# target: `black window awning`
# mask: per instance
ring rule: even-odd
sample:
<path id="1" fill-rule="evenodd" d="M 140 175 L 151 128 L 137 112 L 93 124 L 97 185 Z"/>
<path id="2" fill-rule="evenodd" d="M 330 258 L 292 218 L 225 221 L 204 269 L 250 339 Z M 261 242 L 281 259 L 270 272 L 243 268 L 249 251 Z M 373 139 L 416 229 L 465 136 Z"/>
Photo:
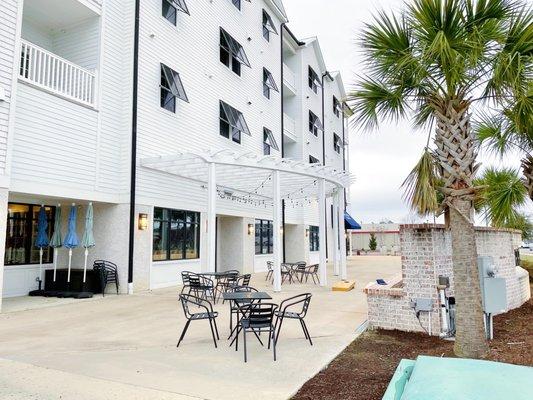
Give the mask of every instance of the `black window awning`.
<path id="1" fill-rule="evenodd" d="M 271 147 L 272 148 L 278 151 L 279 151 L 279 148 L 271 130 L 267 128 L 264 128 L 264 130 L 265 142 L 269 144 Z"/>
<path id="2" fill-rule="evenodd" d="M 271 89 L 277 92 L 279 92 L 279 90 L 275 81 L 271 73 L 265 68 L 263 68 L 263 81 L 267 87 L 268 86 Z"/>
<path id="3" fill-rule="evenodd" d="M 323 127 L 322 123 L 318 117 L 311 111 L 309 113 L 310 120 L 314 127 L 316 127 L 318 130 L 323 131 Z"/>
<path id="4" fill-rule="evenodd" d="M 188 98 L 181 80 L 179 73 L 175 71 L 169 67 L 161 63 L 161 73 L 163 78 L 161 86 L 165 89 L 169 91 L 172 95 L 184 101 L 189 102 Z"/>
<path id="5" fill-rule="evenodd" d="M 231 53 L 234 58 L 241 63 L 251 68 L 249 61 L 245 52 L 241 44 L 237 41 L 227 32 L 222 28 L 220 28 L 220 32 L 221 38 L 220 45 L 226 50 Z"/>
<path id="6" fill-rule="evenodd" d="M 242 113 L 236 109 L 221 100 L 220 101 L 220 110 L 221 118 L 230 124 L 230 126 L 234 128 L 239 131 L 251 136 L 251 133 L 246 122 Z"/>
<path id="7" fill-rule="evenodd" d="M 166 1 L 178 10 L 187 14 L 190 15 L 190 13 L 189 11 L 185 0 L 164 0 Z"/>
<path id="8" fill-rule="evenodd" d="M 278 34 L 278 33 L 277 29 L 276 29 L 272 19 L 268 13 L 263 9 L 263 26 L 270 32 L 274 34 Z"/>

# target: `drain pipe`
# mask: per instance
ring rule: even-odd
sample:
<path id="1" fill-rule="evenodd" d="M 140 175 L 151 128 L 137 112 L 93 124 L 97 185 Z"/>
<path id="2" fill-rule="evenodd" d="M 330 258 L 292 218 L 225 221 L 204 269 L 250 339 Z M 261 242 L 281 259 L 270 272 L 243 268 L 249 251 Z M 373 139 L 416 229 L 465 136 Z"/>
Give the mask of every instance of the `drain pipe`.
<path id="1" fill-rule="evenodd" d="M 283 85 L 284 79 L 284 69 L 283 46 L 283 32 L 286 26 L 286 21 L 280 24 L 280 62 L 281 76 L 280 89 L 281 117 L 281 157 L 285 158 L 284 137 L 284 89 Z M 282 221 L 282 259 L 285 264 L 286 261 L 286 239 L 285 218 L 285 214 L 286 206 L 285 201 L 283 198 L 281 203 Z"/>
<path id="2" fill-rule="evenodd" d="M 135 7 L 134 43 L 133 64 L 133 75 L 132 108 L 131 152 L 130 193 L 129 228 L 128 266 L 128 294 L 133 294 L 133 270 L 134 252 L 135 230 L 135 215 L 136 193 L 137 141 L 137 107 L 138 85 L 139 37 L 140 9 L 140 0 L 135 0 Z"/>

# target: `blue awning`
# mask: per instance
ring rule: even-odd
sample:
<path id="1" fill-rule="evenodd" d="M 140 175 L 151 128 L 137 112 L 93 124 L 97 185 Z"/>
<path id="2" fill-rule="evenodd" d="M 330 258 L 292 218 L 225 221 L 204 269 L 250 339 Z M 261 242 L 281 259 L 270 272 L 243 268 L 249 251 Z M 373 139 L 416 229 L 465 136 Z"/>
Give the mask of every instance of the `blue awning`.
<path id="1" fill-rule="evenodd" d="M 360 224 L 355 221 L 352 216 L 345 212 L 344 215 L 345 225 L 345 229 L 361 229 L 361 228 Z"/>

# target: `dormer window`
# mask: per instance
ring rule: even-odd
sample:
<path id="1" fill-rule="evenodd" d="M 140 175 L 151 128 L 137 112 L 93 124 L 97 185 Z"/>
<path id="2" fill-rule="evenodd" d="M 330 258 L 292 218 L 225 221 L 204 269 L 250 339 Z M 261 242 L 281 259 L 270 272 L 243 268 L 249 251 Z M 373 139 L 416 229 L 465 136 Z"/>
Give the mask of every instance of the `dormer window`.
<path id="1" fill-rule="evenodd" d="M 235 73 L 240 76 L 241 72 L 241 63 L 251 68 L 249 61 L 243 48 L 233 37 L 222 28 L 220 28 L 220 61 L 229 68 Z"/>
<path id="2" fill-rule="evenodd" d="M 262 19 L 263 37 L 268 41 L 270 41 L 270 35 L 271 33 L 276 34 L 278 34 L 272 19 L 268 13 L 263 9 L 262 15 Z"/>

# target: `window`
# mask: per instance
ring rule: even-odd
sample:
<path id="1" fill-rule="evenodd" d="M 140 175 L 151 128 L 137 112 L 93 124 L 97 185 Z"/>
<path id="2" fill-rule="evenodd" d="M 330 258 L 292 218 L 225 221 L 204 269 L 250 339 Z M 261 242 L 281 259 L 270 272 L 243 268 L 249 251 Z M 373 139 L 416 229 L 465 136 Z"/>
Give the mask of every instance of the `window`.
<path id="1" fill-rule="evenodd" d="M 39 248 L 34 246 L 37 234 L 37 220 L 41 205 L 35 205 L 15 203 L 8 203 L 8 209 L 4 265 L 39 264 Z M 47 233 L 50 240 L 54 223 L 55 207 L 45 206 L 48 225 Z M 43 249 L 43 263 L 49 263 L 53 262 L 53 250 L 48 246 Z"/>
<path id="2" fill-rule="evenodd" d="M 333 145 L 335 152 L 339 153 L 340 155 L 341 145 L 341 141 L 340 137 L 336 134 L 334 132 L 333 137 Z"/>
<path id="3" fill-rule="evenodd" d="M 251 135 L 246 122 L 242 113 L 221 100 L 220 103 L 219 109 L 220 115 L 220 128 L 219 132 L 221 136 L 225 137 L 232 140 L 237 143 L 241 143 L 241 133 Z"/>
<path id="4" fill-rule="evenodd" d="M 311 88 L 312 89 L 314 93 L 318 93 L 318 87 L 322 87 L 320 79 L 316 72 L 315 72 L 311 66 L 309 66 L 308 69 L 308 82 L 309 88 Z"/>
<path id="5" fill-rule="evenodd" d="M 262 16 L 262 20 L 263 36 L 267 41 L 270 41 L 270 35 L 271 33 L 275 34 L 279 34 L 278 33 L 270 16 L 263 8 Z"/>
<path id="6" fill-rule="evenodd" d="M 266 220 L 255 220 L 255 254 L 273 254 L 273 225 L 272 221 Z"/>
<path id="7" fill-rule="evenodd" d="M 310 155 L 309 158 L 309 163 L 313 164 L 316 163 L 320 163 L 320 161 L 316 158 L 314 156 Z"/>
<path id="8" fill-rule="evenodd" d="M 153 232 L 153 261 L 177 260 L 186 259 L 195 259 L 199 258 L 200 250 L 200 213 L 191 211 L 166 209 L 154 207 Z"/>
<path id="9" fill-rule="evenodd" d="M 314 135 L 318 137 L 318 132 L 323 130 L 323 127 L 321 122 L 319 118 L 311 111 L 309 111 L 309 131 Z"/>
<path id="10" fill-rule="evenodd" d="M 185 0 L 162 0 L 162 16 L 175 26 L 177 22 L 177 11 L 180 11 L 190 15 L 188 8 L 186 4 Z"/>
<path id="11" fill-rule="evenodd" d="M 176 109 L 176 97 L 184 101 L 189 102 L 179 75 L 178 73 L 167 66 L 161 63 L 161 84 L 160 82 L 161 94 L 160 102 L 161 107 L 174 113 Z"/>
<path id="12" fill-rule="evenodd" d="M 267 128 L 263 127 L 263 143 L 264 155 L 269 155 L 271 154 L 271 150 L 274 149 L 279 152 L 279 148 L 273 135 L 272 131 Z"/>
<path id="13" fill-rule="evenodd" d="M 233 5 L 239 10 L 241 10 L 241 0 L 232 0 Z"/>
<path id="14" fill-rule="evenodd" d="M 279 92 L 279 90 L 271 73 L 265 68 L 263 68 L 263 93 L 266 98 L 270 99 L 271 90 L 273 90 L 277 92 Z"/>
<path id="15" fill-rule="evenodd" d="M 310 251 L 319 251 L 319 227 L 317 226 L 309 226 L 309 245 Z"/>
<path id="16" fill-rule="evenodd" d="M 342 112 L 342 106 L 338 99 L 334 96 L 333 97 L 333 110 L 334 114 L 339 118 Z"/>
<path id="17" fill-rule="evenodd" d="M 249 61 L 243 48 L 232 36 L 227 33 L 224 29 L 220 28 L 220 61 L 229 68 L 235 73 L 240 76 L 241 72 L 241 63 L 251 68 Z"/>

